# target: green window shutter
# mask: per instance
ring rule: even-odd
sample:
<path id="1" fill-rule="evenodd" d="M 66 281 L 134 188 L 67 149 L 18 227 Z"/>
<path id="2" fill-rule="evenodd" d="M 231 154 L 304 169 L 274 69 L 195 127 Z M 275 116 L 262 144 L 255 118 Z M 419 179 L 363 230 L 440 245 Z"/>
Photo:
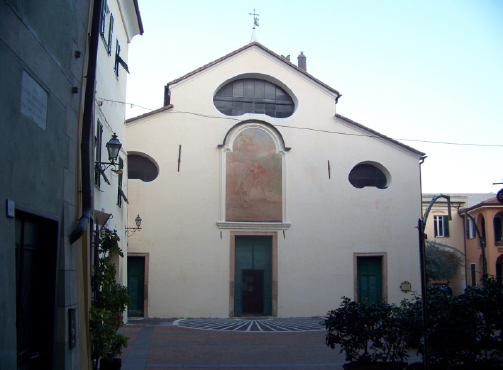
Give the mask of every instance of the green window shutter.
<path id="1" fill-rule="evenodd" d="M 444 237 L 449 237 L 449 216 L 443 216 L 443 223 L 444 233 Z"/>
<path id="2" fill-rule="evenodd" d="M 110 18 L 109 31 L 107 48 L 108 54 L 111 55 L 112 46 L 113 34 L 114 18 L 112 14 L 110 14 Z"/>

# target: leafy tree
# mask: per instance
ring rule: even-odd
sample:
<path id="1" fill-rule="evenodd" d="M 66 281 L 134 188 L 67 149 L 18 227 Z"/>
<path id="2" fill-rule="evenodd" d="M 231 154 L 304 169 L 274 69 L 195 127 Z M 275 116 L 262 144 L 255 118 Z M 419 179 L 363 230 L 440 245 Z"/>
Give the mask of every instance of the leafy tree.
<path id="1" fill-rule="evenodd" d="M 463 261 L 464 254 L 457 249 L 453 247 L 443 244 L 437 242 L 427 241 L 425 251 L 425 263 L 426 275 L 428 280 L 448 280 L 453 278 L 456 276 L 459 264 Z"/>

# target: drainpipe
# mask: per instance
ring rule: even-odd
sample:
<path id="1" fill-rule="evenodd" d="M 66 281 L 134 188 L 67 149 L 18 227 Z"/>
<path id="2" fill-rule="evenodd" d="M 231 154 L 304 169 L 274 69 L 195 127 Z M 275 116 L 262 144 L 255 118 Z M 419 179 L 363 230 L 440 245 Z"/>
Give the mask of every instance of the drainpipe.
<path id="1" fill-rule="evenodd" d="M 86 78 L 86 87 L 82 131 L 81 154 L 82 188 L 82 193 L 83 213 L 76 227 L 72 232 L 70 236 L 70 243 L 72 244 L 80 238 L 84 233 L 90 220 L 93 206 L 92 185 L 92 174 L 91 170 L 92 166 L 91 159 L 93 116 L 93 112 L 95 96 L 96 71 L 100 21 L 102 0 L 94 0 L 89 52 L 88 67 Z"/>

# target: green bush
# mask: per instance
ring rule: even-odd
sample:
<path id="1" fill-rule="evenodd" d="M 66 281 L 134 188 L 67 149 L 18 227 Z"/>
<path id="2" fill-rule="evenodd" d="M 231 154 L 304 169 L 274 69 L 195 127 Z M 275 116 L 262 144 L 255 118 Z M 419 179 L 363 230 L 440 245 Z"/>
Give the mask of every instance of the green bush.
<path id="1" fill-rule="evenodd" d="M 111 259 L 113 254 L 123 257 L 123 253 L 118 244 L 119 240 L 116 231 L 104 230 L 104 234 L 100 241 L 98 268 L 93 275 L 92 282 L 93 291 L 95 298 L 91 305 L 90 314 L 90 330 L 92 337 L 92 355 L 95 369 L 100 358 L 106 358 L 110 359 L 119 355 L 123 348 L 127 347 L 127 337 L 117 333 L 120 323 L 120 318 L 130 301 L 127 288 L 126 287 L 116 283 L 116 268 Z"/>
<path id="2" fill-rule="evenodd" d="M 485 279 L 483 288 L 473 287 L 468 287 L 463 295 L 451 296 L 434 289 L 428 289 L 426 302 L 428 318 L 428 328 L 424 334 L 428 341 L 430 357 L 430 362 L 446 369 L 462 364 L 472 368 L 496 369 L 503 368 L 503 343 L 502 339 L 503 319 L 503 284 L 493 279 Z M 419 349 L 420 353 L 424 353 L 424 347 L 421 343 Z M 421 309 L 416 306 L 416 311 Z"/>
<path id="3" fill-rule="evenodd" d="M 418 348 L 418 353 L 424 355 L 424 339 L 428 342 L 430 362 L 433 369 L 503 369 L 503 283 L 494 279 L 484 279 L 482 288 L 468 287 L 463 295 L 451 296 L 437 289 L 428 289 L 426 297 L 426 303 L 428 322 L 427 329 L 423 330 L 422 315 L 422 302 L 420 297 L 415 296 L 413 300 L 403 300 L 399 306 L 387 304 L 383 302 L 377 304 L 357 303 L 343 296 L 340 308 L 329 312 L 325 322 L 327 333 L 326 344 L 334 349 L 337 344 L 346 355 L 346 361 L 355 362 L 390 362 L 407 361 L 406 347 Z"/>
<path id="4" fill-rule="evenodd" d="M 383 302 L 369 304 L 355 302 L 344 296 L 341 307 L 329 312 L 325 324 L 327 331 L 326 344 L 334 349 L 336 344 L 341 346 L 340 353 L 345 352 L 347 362 L 406 362 L 408 355 L 406 348 L 410 334 L 404 329 L 408 327 L 409 317 L 404 307 L 387 304 Z"/>

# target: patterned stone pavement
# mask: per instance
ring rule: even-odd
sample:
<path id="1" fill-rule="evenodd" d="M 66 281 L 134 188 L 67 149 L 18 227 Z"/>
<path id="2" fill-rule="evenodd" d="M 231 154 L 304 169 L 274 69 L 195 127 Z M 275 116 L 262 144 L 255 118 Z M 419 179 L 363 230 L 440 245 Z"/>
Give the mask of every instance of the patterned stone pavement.
<path id="1" fill-rule="evenodd" d="M 345 355 L 339 352 L 339 348 L 332 350 L 325 345 L 325 334 L 319 322 L 324 321 L 320 318 L 292 318 L 288 319 L 247 317 L 238 319 L 185 319 L 181 320 L 165 319 L 151 319 L 131 320 L 118 331 L 128 338 L 128 347 L 123 350 L 121 357 L 123 361 L 122 370 L 151 370 L 180 369 L 202 370 L 210 368 L 224 368 L 228 370 L 250 370 L 258 368 L 276 370 L 295 367 L 310 370 L 343 370 Z M 419 359 L 413 355 L 409 362 L 415 362 Z"/>
<path id="2" fill-rule="evenodd" d="M 229 331 L 252 332 L 293 332 L 316 331 L 322 331 L 325 329 L 322 325 L 325 319 L 318 317 L 313 318 L 258 318 L 248 319 L 244 318 L 238 319 L 233 318 L 225 319 L 182 319 L 174 321 L 172 325 L 187 328 L 206 330 Z"/>

